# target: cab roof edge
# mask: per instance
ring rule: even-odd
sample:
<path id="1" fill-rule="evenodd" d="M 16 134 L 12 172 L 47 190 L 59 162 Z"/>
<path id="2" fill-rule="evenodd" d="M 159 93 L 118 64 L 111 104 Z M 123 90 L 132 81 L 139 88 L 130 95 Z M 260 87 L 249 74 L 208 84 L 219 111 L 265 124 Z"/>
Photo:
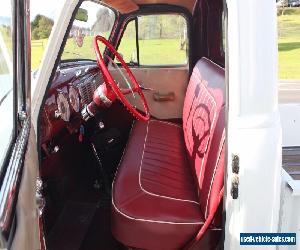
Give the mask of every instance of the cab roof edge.
<path id="1" fill-rule="evenodd" d="M 102 2 L 106 4 L 120 12 L 120 13 L 125 14 L 133 12 L 138 10 L 139 8 L 139 6 L 132 0 L 102 0 Z"/>

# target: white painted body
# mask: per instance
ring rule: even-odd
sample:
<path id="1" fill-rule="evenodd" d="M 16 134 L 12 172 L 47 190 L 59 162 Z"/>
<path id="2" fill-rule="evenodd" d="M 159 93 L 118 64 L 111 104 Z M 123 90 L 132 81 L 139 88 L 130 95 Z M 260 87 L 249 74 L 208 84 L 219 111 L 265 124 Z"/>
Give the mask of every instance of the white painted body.
<path id="1" fill-rule="evenodd" d="M 239 237 L 240 233 L 267 232 L 278 232 L 278 227 L 280 204 L 281 162 L 282 154 L 281 127 L 278 106 L 277 67 L 277 27 L 276 2 L 272 0 L 242 0 L 228 0 L 228 48 L 227 53 L 228 59 L 227 68 L 229 103 L 228 125 L 227 178 L 225 206 L 226 212 L 225 239 L 225 249 L 242 249 Z M 231 159 L 232 154 L 238 155 L 240 159 L 239 186 L 239 199 L 233 200 L 230 193 L 232 180 Z M 263 249 L 275 249 L 275 246 L 264 246 Z M 262 249 L 261 246 L 255 247 L 251 245 L 251 249 Z"/>
<path id="2" fill-rule="evenodd" d="M 283 135 L 283 147 L 285 147 L 300 146 L 300 103 L 293 103 L 289 104 L 283 104 L 279 105 L 280 114 L 282 127 Z"/>
<path id="3" fill-rule="evenodd" d="M 299 236 L 300 227 L 300 180 L 294 180 L 283 168 L 282 172 L 282 176 L 281 193 L 279 226 L 278 231 L 281 232 L 297 232 L 297 242 L 300 242 L 300 234 Z M 281 117 L 281 121 L 283 132 L 283 147 L 291 147 L 300 146 L 300 103 L 293 103 L 289 104 L 281 104 L 279 107 Z M 288 246 L 280 246 L 279 249 L 285 250 L 290 249 Z M 300 245 L 298 244 L 294 249 L 300 250 Z"/>
<path id="4" fill-rule="evenodd" d="M 281 189 L 281 204 L 280 211 L 279 226 L 278 231 L 283 233 L 290 232 L 297 232 L 297 245 L 293 249 L 299 250 L 300 246 L 298 242 L 300 241 L 299 230 L 300 232 L 300 218 L 299 214 L 300 208 L 300 180 L 296 181 L 291 178 L 286 171 L 283 170 L 282 182 Z M 280 246 L 279 249 L 284 250 L 290 249 L 292 247 L 286 246 Z"/>

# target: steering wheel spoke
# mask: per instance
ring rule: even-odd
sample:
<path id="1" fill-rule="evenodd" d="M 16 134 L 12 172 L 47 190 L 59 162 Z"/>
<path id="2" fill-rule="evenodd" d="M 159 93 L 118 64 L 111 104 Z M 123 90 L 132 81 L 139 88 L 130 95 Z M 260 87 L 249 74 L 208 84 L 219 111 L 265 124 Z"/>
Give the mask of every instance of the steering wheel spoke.
<path id="1" fill-rule="evenodd" d="M 125 89 L 120 89 L 123 95 L 126 95 L 134 93 L 139 93 L 139 92 L 138 88 L 134 88 L 132 89 L 129 88 Z"/>
<path id="2" fill-rule="evenodd" d="M 127 95 L 133 92 L 132 91 L 131 89 L 120 89 L 122 94 L 125 95 Z"/>
<path id="3" fill-rule="evenodd" d="M 124 60 L 116 50 L 104 37 L 97 35 L 94 39 L 93 43 L 96 55 L 98 65 L 103 75 L 104 82 L 107 87 L 107 97 L 115 96 L 108 92 L 112 90 L 118 98 L 126 107 L 133 115 L 136 119 L 144 121 L 148 121 L 150 118 L 150 114 L 148 104 L 141 88 L 132 72 Z M 119 84 L 113 78 L 104 60 L 99 48 L 98 41 L 105 45 L 108 50 L 110 50 L 117 60 L 121 63 L 122 67 L 133 84 L 134 87 L 131 87 L 128 83 L 128 88 L 124 89 L 120 88 Z M 129 102 L 125 96 L 132 93 L 137 93 L 141 100 L 145 110 L 143 112 L 138 110 L 134 105 Z M 123 75 L 123 71 L 119 72 Z"/>

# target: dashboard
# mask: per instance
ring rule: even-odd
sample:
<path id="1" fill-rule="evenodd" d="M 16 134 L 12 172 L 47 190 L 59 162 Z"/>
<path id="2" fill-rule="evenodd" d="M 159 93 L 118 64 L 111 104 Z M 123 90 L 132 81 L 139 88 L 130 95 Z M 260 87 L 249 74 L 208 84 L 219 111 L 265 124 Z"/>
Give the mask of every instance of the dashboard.
<path id="1" fill-rule="evenodd" d="M 41 144 L 46 143 L 52 139 L 55 135 L 59 134 L 62 129 L 65 128 L 71 133 L 76 133 L 82 124 L 81 111 L 85 105 L 88 105 L 92 100 L 94 92 L 99 85 L 103 83 L 103 78 L 95 61 L 73 61 L 71 62 L 65 62 L 59 65 L 49 89 L 41 115 Z"/>

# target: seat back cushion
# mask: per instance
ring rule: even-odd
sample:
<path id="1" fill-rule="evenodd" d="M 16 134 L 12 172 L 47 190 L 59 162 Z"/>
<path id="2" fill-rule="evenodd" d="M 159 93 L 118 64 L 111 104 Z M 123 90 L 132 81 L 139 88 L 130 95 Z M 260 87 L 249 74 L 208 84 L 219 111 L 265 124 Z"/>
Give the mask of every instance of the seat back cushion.
<path id="1" fill-rule="evenodd" d="M 225 100 L 224 96 L 225 82 L 225 70 L 206 58 L 203 58 L 198 61 L 193 70 L 187 90 L 183 110 L 183 128 L 184 136 L 189 162 L 194 174 L 195 181 L 198 188 L 198 194 L 201 209 L 205 218 L 208 216 L 211 206 L 216 200 L 223 185 L 224 173 L 224 154 L 225 132 Z"/>

